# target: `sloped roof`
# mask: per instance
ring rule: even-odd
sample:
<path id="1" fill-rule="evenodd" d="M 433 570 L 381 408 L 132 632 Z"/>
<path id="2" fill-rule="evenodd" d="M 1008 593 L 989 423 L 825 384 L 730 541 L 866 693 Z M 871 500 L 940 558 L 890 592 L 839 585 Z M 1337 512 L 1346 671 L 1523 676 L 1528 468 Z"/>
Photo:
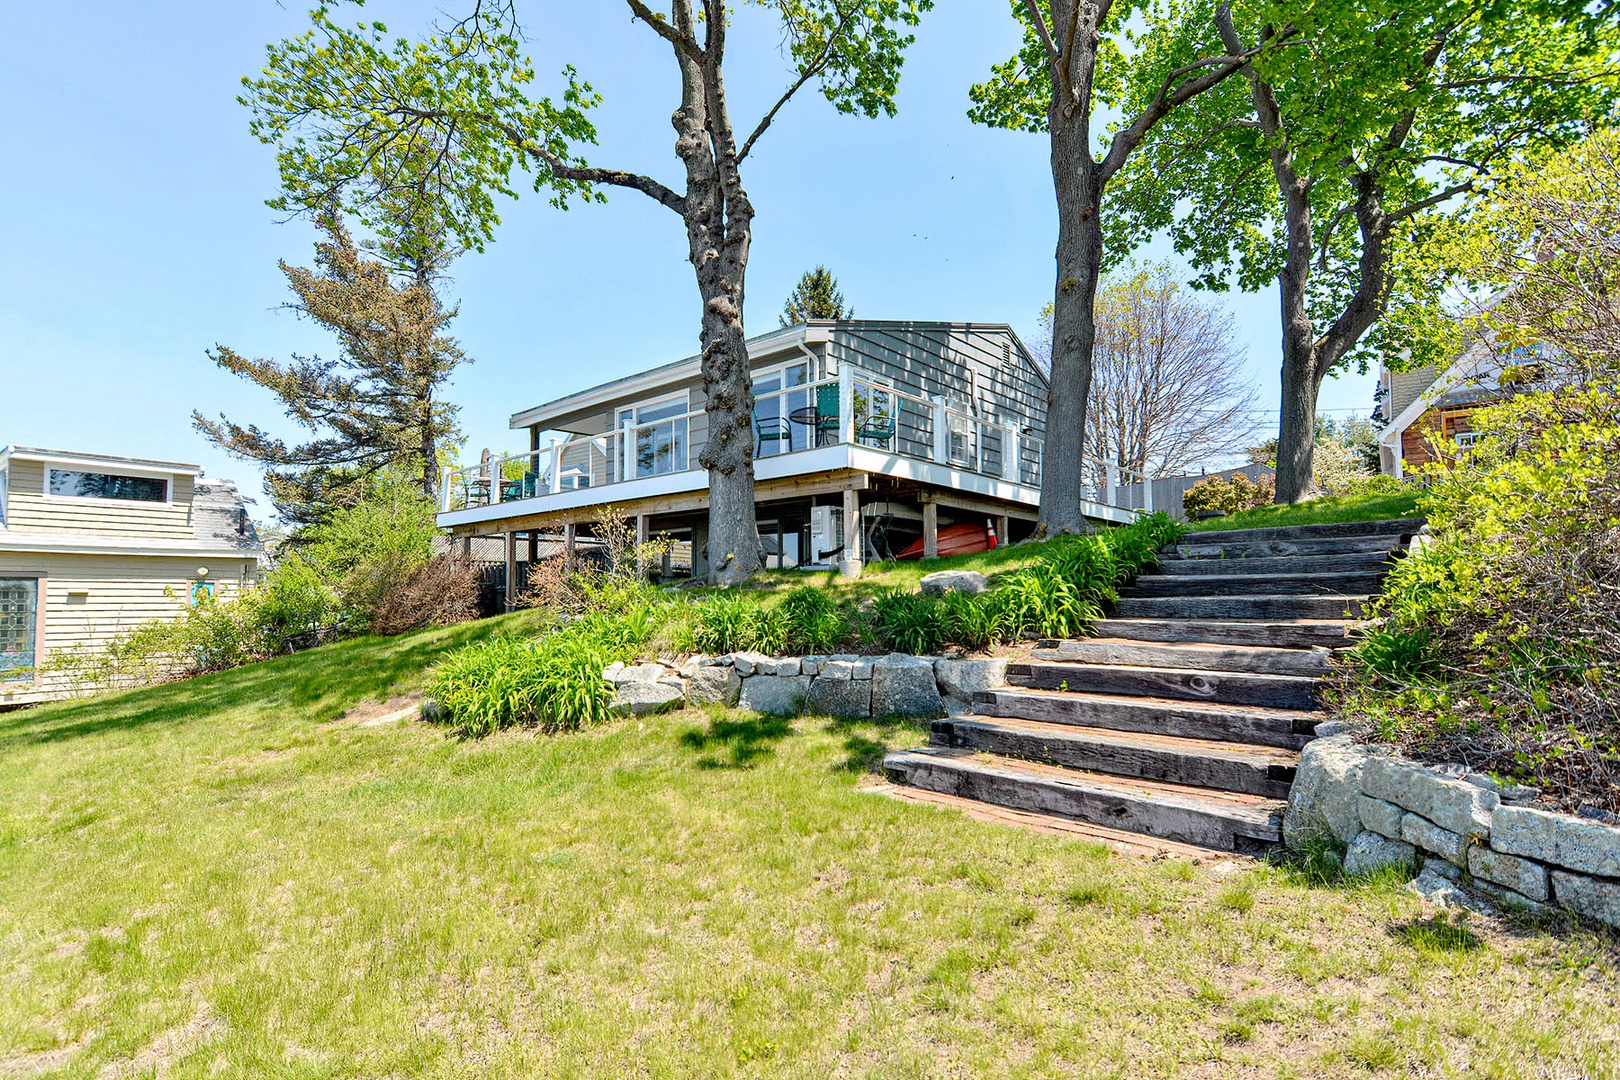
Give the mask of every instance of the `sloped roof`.
<path id="1" fill-rule="evenodd" d="M 194 486 L 191 517 L 194 534 L 199 546 L 215 549 L 240 551 L 244 556 L 262 553 L 262 544 L 252 521 L 247 512 L 245 501 L 234 483 L 228 480 L 201 479 Z"/>

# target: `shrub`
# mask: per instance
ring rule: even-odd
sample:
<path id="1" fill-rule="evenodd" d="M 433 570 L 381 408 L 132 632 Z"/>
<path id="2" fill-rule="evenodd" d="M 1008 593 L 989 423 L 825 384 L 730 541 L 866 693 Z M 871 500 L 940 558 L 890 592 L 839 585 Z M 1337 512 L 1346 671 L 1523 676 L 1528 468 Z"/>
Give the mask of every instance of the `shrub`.
<path id="1" fill-rule="evenodd" d="M 942 639 L 943 621 L 938 598 L 920 593 L 908 593 L 895 589 L 882 592 L 874 599 L 872 611 L 873 627 L 879 641 L 898 651 L 914 654 L 926 654 L 935 651 Z"/>
<path id="2" fill-rule="evenodd" d="M 1028 631 L 1047 637 L 1075 637 L 1084 634 L 1090 622 L 1102 616 L 1102 610 L 1097 601 L 1083 594 L 1062 572 L 1056 562 L 1044 559 L 1010 574 L 996 591 L 1004 631 L 1011 636 L 1019 636 Z"/>
<path id="3" fill-rule="evenodd" d="M 303 530 L 298 539 L 300 552 L 323 581 L 332 585 L 358 624 L 368 622 L 391 591 L 402 586 L 413 572 L 431 559 L 434 540 L 439 534 L 433 501 L 422 492 L 416 479 L 400 469 L 385 469 L 368 481 L 358 503 L 334 509 L 324 520 Z"/>
<path id="4" fill-rule="evenodd" d="M 789 592 L 782 602 L 779 609 L 787 623 L 788 638 L 794 647 L 812 653 L 830 652 L 845 636 L 847 628 L 835 601 L 827 591 L 813 586 L 802 586 Z"/>
<path id="5" fill-rule="evenodd" d="M 1003 639 L 1005 632 L 1005 607 L 989 594 L 977 596 L 952 591 L 941 598 L 938 605 L 945 641 L 972 649 L 985 649 Z"/>
<path id="6" fill-rule="evenodd" d="M 1183 509 L 1189 515 L 1204 513 L 1221 513 L 1230 514 L 1270 504 L 1275 498 L 1274 479 L 1270 476 L 1264 476 L 1257 483 L 1244 473 L 1238 472 L 1228 479 L 1217 476 L 1205 477 L 1183 494 Z"/>
<path id="7" fill-rule="evenodd" d="M 700 601 L 694 608 L 693 642 L 698 650 L 706 653 L 721 654 L 747 650 L 752 647 L 754 618 L 757 606 L 744 597 L 736 595 L 718 595 Z"/>
<path id="8" fill-rule="evenodd" d="M 614 691 L 601 676 L 610 652 L 592 631 L 571 627 L 536 639 L 498 638 L 469 645 L 452 653 L 432 671 L 426 692 L 440 704 L 454 729 L 465 736 L 480 737 L 505 726 L 534 723 L 547 731 L 570 730 L 607 720 Z"/>
<path id="9" fill-rule="evenodd" d="M 1390 742 L 1422 760 L 1458 762 L 1541 786 L 1567 810 L 1587 803 L 1620 812 L 1620 545 L 1620 394 L 1598 387 L 1520 395 L 1471 415 L 1481 438 L 1458 462 L 1429 472 L 1431 486 L 1419 502 L 1436 536 L 1426 549 L 1397 563 L 1373 612 L 1379 623 L 1358 647 L 1336 685 L 1338 709 L 1369 736 Z"/>
<path id="10" fill-rule="evenodd" d="M 476 618 L 478 605 L 479 573 L 467 558 L 441 553 L 413 570 L 395 587 L 385 590 L 372 611 L 369 628 L 375 633 L 389 636 L 424 627 L 449 625 Z"/>

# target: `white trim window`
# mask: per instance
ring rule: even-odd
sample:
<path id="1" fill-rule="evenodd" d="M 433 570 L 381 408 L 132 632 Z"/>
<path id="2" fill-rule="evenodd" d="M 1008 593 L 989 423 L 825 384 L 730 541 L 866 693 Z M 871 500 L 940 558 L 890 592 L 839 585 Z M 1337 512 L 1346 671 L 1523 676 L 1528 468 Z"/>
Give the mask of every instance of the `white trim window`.
<path id="1" fill-rule="evenodd" d="M 5 467 L 0 467 L 0 528 L 7 528 L 9 469 Z"/>
<path id="2" fill-rule="evenodd" d="M 46 494 L 54 498 L 92 499 L 144 503 L 168 503 L 171 498 L 171 482 L 170 477 L 82 470 L 51 467 L 49 474 Z"/>
<path id="3" fill-rule="evenodd" d="M 685 471 L 689 468 L 688 454 L 689 396 L 684 393 L 666 399 L 619 410 L 619 426 L 634 426 L 633 468 L 636 479 Z"/>
<path id="4" fill-rule="evenodd" d="M 31 679 L 37 660 L 37 623 L 39 579 L 34 577 L 0 578 L 0 682 Z"/>

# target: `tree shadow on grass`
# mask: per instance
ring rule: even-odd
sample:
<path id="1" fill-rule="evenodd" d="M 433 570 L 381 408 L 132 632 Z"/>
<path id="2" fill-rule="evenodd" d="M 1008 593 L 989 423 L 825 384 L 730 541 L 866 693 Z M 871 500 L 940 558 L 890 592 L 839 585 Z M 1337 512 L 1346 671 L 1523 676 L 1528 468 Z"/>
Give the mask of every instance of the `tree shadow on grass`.
<path id="1" fill-rule="evenodd" d="M 1387 930 L 1390 936 L 1429 956 L 1438 956 L 1471 953 L 1484 947 L 1484 939 L 1467 926 L 1462 919 L 1448 919 L 1444 913 L 1438 913 L 1428 918 L 1416 918 L 1393 924 Z"/>
<path id="2" fill-rule="evenodd" d="M 792 724 L 788 719 L 773 716 L 738 714 L 734 715 L 711 715 L 707 729 L 690 729 L 679 737 L 680 744 L 699 753 L 697 767 L 712 769 L 750 769 L 757 760 L 774 752 L 773 744 L 792 734 Z"/>
<path id="3" fill-rule="evenodd" d="M 879 772 L 884 757 L 890 750 L 925 745 L 928 741 L 928 721 L 889 717 L 870 720 L 829 719 L 826 730 L 831 734 L 844 736 L 845 757 L 832 766 L 834 772 L 857 774 Z"/>

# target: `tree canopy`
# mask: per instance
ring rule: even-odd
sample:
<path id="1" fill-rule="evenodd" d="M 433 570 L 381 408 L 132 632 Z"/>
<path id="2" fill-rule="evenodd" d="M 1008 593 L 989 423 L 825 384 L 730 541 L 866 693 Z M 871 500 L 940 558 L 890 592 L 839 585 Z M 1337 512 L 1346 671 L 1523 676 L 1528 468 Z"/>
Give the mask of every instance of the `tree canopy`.
<path id="1" fill-rule="evenodd" d="M 1440 227 L 1507 166 L 1575 141 L 1616 103 L 1616 30 L 1611 18 L 1581 0 L 1415 0 L 1344 0 L 1326 4 L 1266 3 L 1225 5 L 1214 12 L 1219 35 L 1230 55 L 1253 55 L 1240 80 L 1230 80 L 1177 110 L 1154 129 L 1116 188 L 1117 203 L 1107 219 L 1111 249 L 1120 253 L 1153 232 L 1166 231 L 1207 287 L 1257 289 L 1276 281 L 1283 290 L 1283 401 L 1278 501 L 1297 499 L 1308 489 L 1315 399 L 1323 379 L 1334 370 L 1379 358 L 1396 365 L 1434 363 L 1454 344 L 1436 307 L 1444 272 L 1427 256 Z M 1163 24 L 1151 28 L 1143 50 L 1191 55 L 1186 36 Z M 1123 84 L 1126 102 L 1151 102 L 1159 88 L 1151 72 L 1133 70 Z M 1284 47 L 1266 49 L 1286 24 L 1298 32 Z"/>
<path id="2" fill-rule="evenodd" d="M 753 496 L 753 401 L 742 315 L 754 211 L 740 168 L 783 108 L 803 89 L 813 85 L 837 111 L 874 117 L 891 114 L 909 34 L 933 0 L 758 0 L 738 8 L 717 0 L 673 0 L 664 14 L 640 0 L 625 0 L 631 20 L 666 43 L 680 79 L 680 99 L 671 119 L 684 182 L 665 182 L 647 174 L 592 165 L 586 155 L 598 140 L 590 115 L 601 97 L 572 65 L 562 69 L 549 96 L 536 90 L 537 73 L 525 53 L 515 0 L 472 0 L 467 15 L 414 41 L 390 35 L 382 23 L 341 26 L 324 7 L 312 12 L 312 30 L 271 47 L 263 76 L 244 81 L 255 135 L 278 148 L 284 199 L 295 207 L 330 198 L 380 230 L 390 193 L 425 193 L 428 213 L 461 244 L 479 250 L 496 235 L 498 196 L 514 196 L 523 173 L 560 208 L 577 199 L 601 201 L 607 188 L 636 190 L 682 217 L 701 302 L 702 375 L 708 433 L 698 458 L 710 478 L 709 541 L 712 580 L 730 584 L 753 575 L 760 557 Z M 750 126 L 737 124 L 724 79 L 729 29 L 752 8 L 768 12 L 781 28 L 785 86 Z"/>

